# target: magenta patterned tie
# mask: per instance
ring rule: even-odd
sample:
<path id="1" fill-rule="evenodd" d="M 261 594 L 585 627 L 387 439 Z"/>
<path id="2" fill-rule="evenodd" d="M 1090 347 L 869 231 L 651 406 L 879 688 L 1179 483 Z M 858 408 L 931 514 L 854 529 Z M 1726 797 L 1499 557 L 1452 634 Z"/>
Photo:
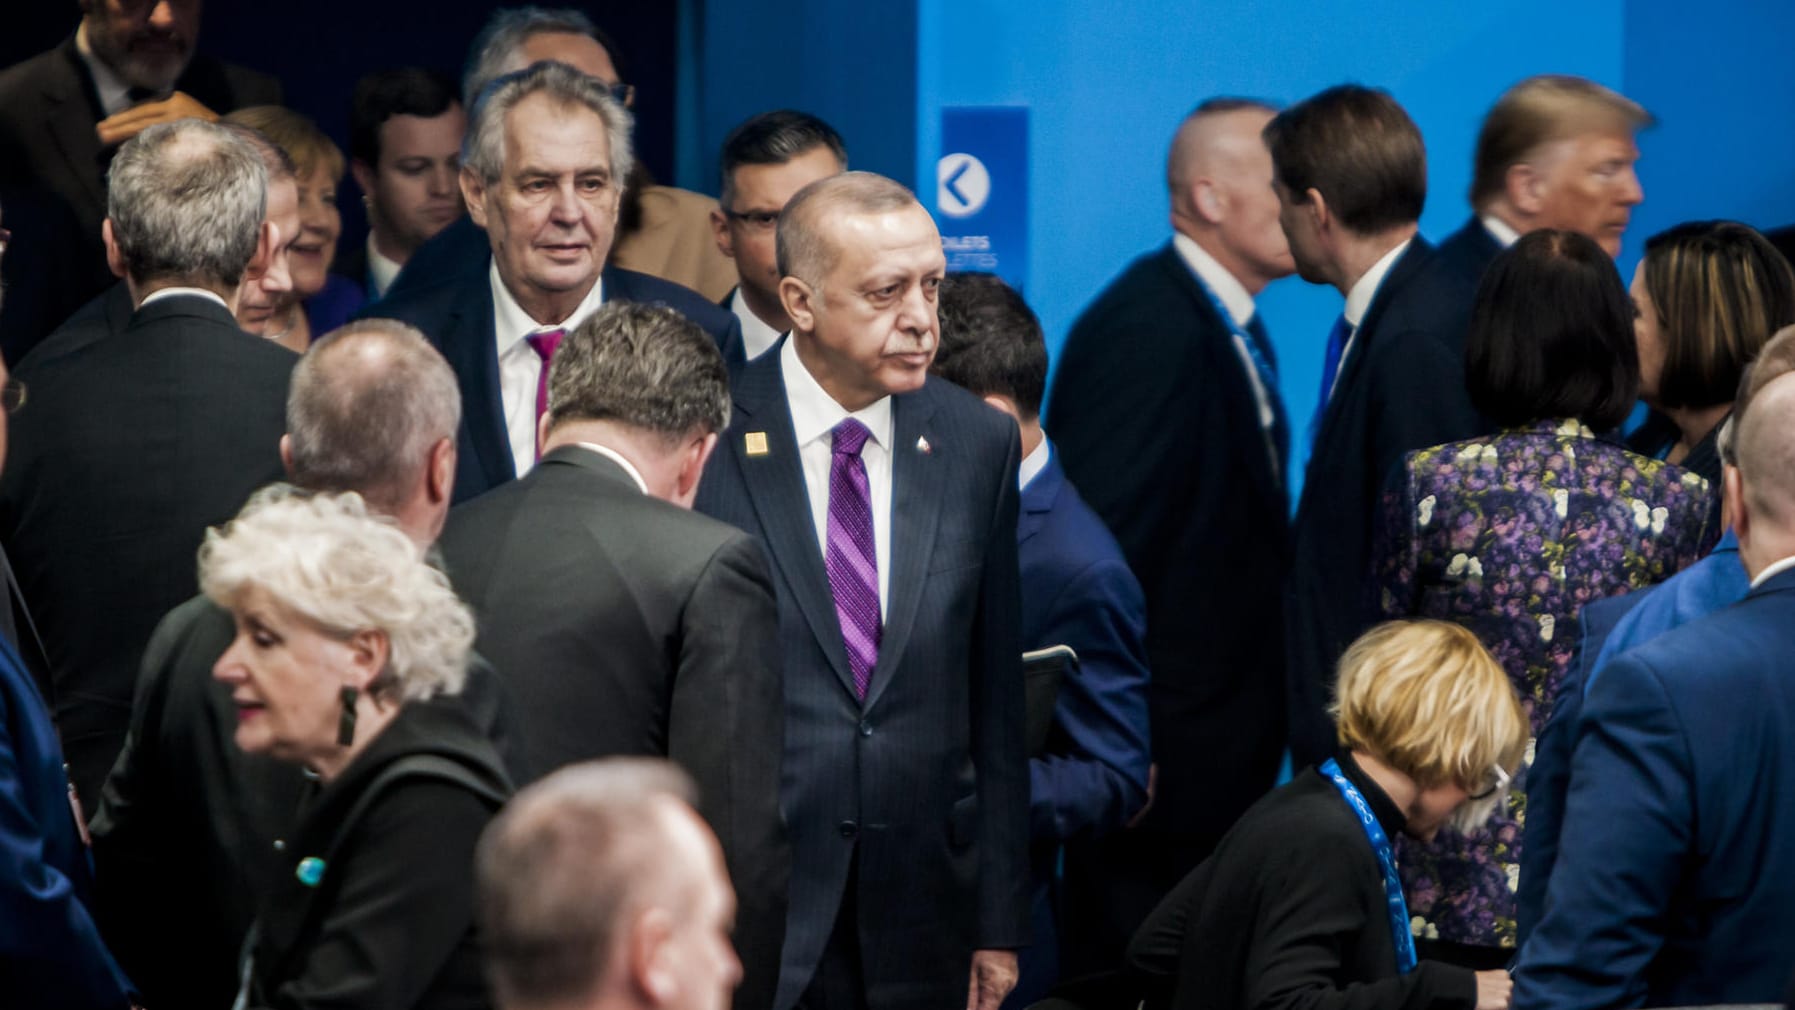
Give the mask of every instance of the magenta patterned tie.
<path id="1" fill-rule="evenodd" d="M 848 417 L 833 429 L 825 564 L 857 696 L 864 701 L 882 637 L 878 572 L 868 478 L 860 453 L 871 432 L 859 421 Z"/>
<path id="2" fill-rule="evenodd" d="M 565 329 L 556 329 L 528 335 L 526 339 L 530 346 L 539 356 L 541 360 L 536 398 L 535 419 L 539 430 L 542 416 L 547 412 L 550 368 L 553 355 L 565 334 Z M 540 445 L 538 441 L 537 458 L 540 458 Z"/>

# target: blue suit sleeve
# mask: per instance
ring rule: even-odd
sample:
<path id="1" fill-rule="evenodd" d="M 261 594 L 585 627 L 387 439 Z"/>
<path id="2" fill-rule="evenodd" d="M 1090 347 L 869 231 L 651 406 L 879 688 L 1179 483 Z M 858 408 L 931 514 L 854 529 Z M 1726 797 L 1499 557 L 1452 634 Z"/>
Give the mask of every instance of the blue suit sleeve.
<path id="1" fill-rule="evenodd" d="M 1640 659 L 1624 654 L 1598 677 L 1585 696 L 1582 728 L 1575 746 L 1558 857 L 1547 886 L 1543 915 L 1523 949 L 1512 1004 L 1515 1010 L 1568 1006 L 1635 1006 L 1644 998 L 1643 971 L 1664 942 L 1659 926 L 1692 836 L 1693 806 L 1692 763 L 1682 731 L 1660 678 Z"/>
<path id="2" fill-rule="evenodd" d="M 25 800 L 25 784 L 11 727 L 24 714 L 8 710 L 10 699 L 0 694 L 0 963 L 30 967 L 30 976 L 8 969 L 8 988 L 23 982 L 24 991 L 9 994 L 33 1006 L 32 996 L 55 1000 L 54 1006 L 90 1008 L 124 1008 L 130 1004 L 130 985 L 103 943 L 91 915 L 76 893 L 75 883 L 46 857 L 45 830 Z"/>
<path id="3" fill-rule="evenodd" d="M 1042 643 L 1071 645 L 1081 659 L 1079 672 L 1064 679 L 1055 711 L 1057 729 L 1071 745 L 1068 751 L 1031 759 L 1031 839 L 1060 841 L 1084 831 L 1100 834 L 1117 829 L 1145 803 L 1149 764 L 1148 669 L 1144 648 L 1145 606 L 1140 586 L 1120 558 L 1091 565 L 1062 590 L 1052 606 Z"/>

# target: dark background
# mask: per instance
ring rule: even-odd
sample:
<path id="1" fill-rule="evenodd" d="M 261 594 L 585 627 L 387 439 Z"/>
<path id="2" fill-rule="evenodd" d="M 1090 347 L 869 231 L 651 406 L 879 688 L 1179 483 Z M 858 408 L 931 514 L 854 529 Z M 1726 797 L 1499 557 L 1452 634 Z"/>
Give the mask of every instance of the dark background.
<path id="1" fill-rule="evenodd" d="M 495 8 L 520 4 L 453 0 L 306 0 L 286 3 L 213 0 L 203 9 L 198 51 L 275 76 L 283 85 L 287 105 L 310 116 L 347 152 L 349 102 L 356 81 L 366 72 L 414 64 L 442 72 L 459 82 L 470 43 Z M 637 88 L 635 144 L 638 156 L 659 181 L 674 179 L 674 124 L 678 4 L 670 0 L 602 4 L 550 1 L 542 5 L 582 9 L 617 44 L 619 73 Z M 0 31 L 0 68 L 56 46 L 72 34 L 81 17 L 75 0 L 5 0 L 4 31 Z M 347 172 L 338 199 L 345 223 L 340 248 L 361 240 L 366 228 L 359 193 Z"/>

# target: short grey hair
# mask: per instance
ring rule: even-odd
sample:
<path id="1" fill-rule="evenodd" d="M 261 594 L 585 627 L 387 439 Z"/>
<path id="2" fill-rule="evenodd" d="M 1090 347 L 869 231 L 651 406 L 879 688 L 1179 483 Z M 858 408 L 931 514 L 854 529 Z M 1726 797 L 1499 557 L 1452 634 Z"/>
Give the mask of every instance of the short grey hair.
<path id="1" fill-rule="evenodd" d="M 634 164 L 631 142 L 632 115 L 612 98 L 603 84 L 568 65 L 553 61 L 545 61 L 496 79 L 471 109 L 469 127 L 463 141 L 462 164 L 489 186 L 501 177 L 505 164 L 504 133 L 509 112 L 521 101 L 540 92 L 562 107 L 584 107 L 597 115 L 605 127 L 609 143 L 612 184 L 621 192 Z"/>
<path id="2" fill-rule="evenodd" d="M 593 22 L 582 11 L 565 8 L 553 9 L 534 6 L 497 10 L 474 41 L 469 64 L 463 79 L 463 107 L 470 110 L 487 86 L 502 75 L 518 70 L 519 50 L 532 37 L 542 34 L 582 35 L 596 40 L 609 51 Z"/>
<path id="3" fill-rule="evenodd" d="M 621 302 L 606 302 L 593 316 L 566 335 L 553 356 L 549 379 L 548 406 L 551 427 L 568 421 L 609 420 L 657 435 L 670 447 L 695 433 L 720 433 L 727 425 L 731 405 L 726 365 L 712 338 L 678 311 L 663 306 Z"/>
<path id="4" fill-rule="evenodd" d="M 453 370 L 419 330 L 396 320 L 373 318 L 349 323 L 313 343 L 293 371 L 286 412 L 292 480 L 309 490 L 330 492 L 357 491 L 374 507 L 390 512 L 399 506 L 428 463 L 431 448 L 444 438 L 455 439 L 461 416 L 460 393 Z"/>
<path id="5" fill-rule="evenodd" d="M 108 217 L 129 276 L 139 283 L 171 279 L 210 286 L 236 287 L 257 250 L 260 226 L 265 214 L 269 175 L 252 146 L 231 130 L 195 118 L 152 126 L 124 143 L 110 165 L 108 191 Z"/>
<path id="6" fill-rule="evenodd" d="M 416 544 L 390 519 L 373 513 L 358 494 L 308 494 L 278 483 L 257 493 L 227 525 L 209 530 L 198 554 L 201 590 L 216 604 L 233 609 L 250 588 L 263 590 L 280 609 L 318 628 L 324 634 L 344 640 L 362 631 L 379 631 L 389 642 L 388 665 L 368 688 L 375 697 L 412 701 L 461 690 L 475 633 L 473 615 L 454 592 L 444 574 L 424 561 Z"/>
<path id="7" fill-rule="evenodd" d="M 826 234 L 825 222 L 845 214 L 882 214 L 920 205 L 909 189 L 886 177 L 866 171 L 852 171 L 815 181 L 795 194 L 780 214 L 776 234 L 776 262 L 780 275 L 795 277 L 818 289 L 836 256 Z"/>
<path id="8" fill-rule="evenodd" d="M 692 805 L 697 797 L 690 777 L 675 765 L 662 759 L 620 757 L 576 764 L 557 771 L 521 791 L 485 829 L 476 851 L 476 903 L 489 976 L 500 1006 L 569 1006 L 597 991 L 605 982 L 604 970 L 631 917 L 650 889 L 643 885 L 673 870 L 665 858 L 667 812 L 672 804 Z"/>

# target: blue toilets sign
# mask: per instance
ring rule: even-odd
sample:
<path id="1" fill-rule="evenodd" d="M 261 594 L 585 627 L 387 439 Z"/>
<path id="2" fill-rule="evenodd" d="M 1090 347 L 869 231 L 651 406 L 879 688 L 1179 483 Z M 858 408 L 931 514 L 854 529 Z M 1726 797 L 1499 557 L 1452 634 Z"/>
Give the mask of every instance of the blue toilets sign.
<path id="1" fill-rule="evenodd" d="M 1027 276 L 1027 108 L 1005 107 L 946 107 L 941 111 L 941 157 L 938 161 L 934 210 L 950 272 L 979 271 L 994 273 L 1020 291 Z"/>

